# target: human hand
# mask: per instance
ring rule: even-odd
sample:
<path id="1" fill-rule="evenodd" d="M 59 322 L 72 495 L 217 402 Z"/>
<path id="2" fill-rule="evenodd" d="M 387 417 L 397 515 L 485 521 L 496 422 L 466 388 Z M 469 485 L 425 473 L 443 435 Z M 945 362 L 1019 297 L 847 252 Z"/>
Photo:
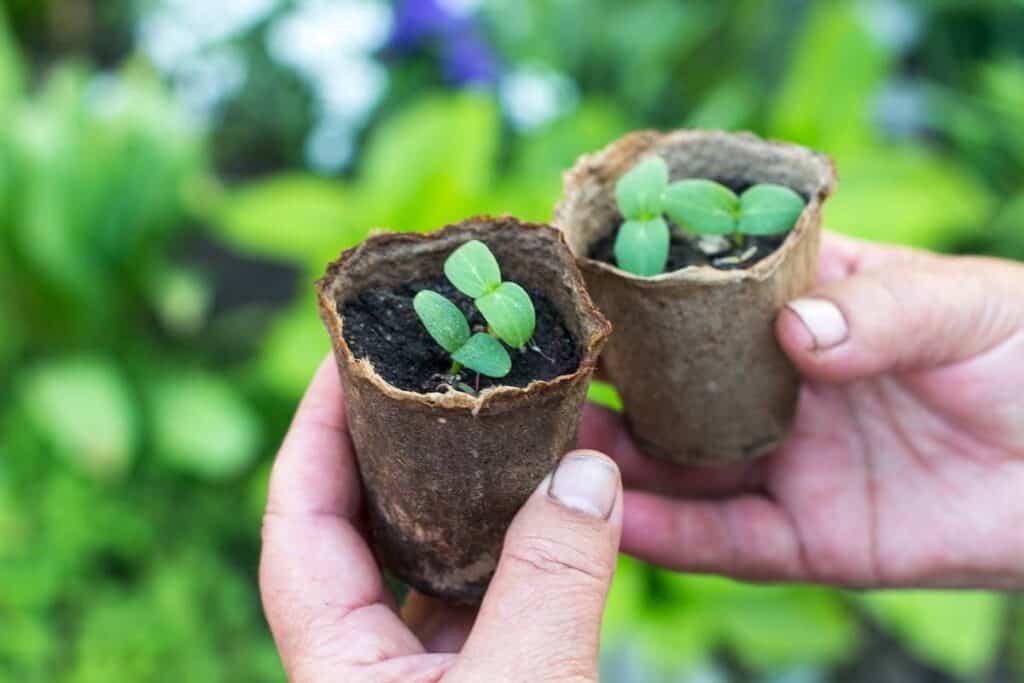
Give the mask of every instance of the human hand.
<path id="1" fill-rule="evenodd" d="M 386 586 L 364 537 L 358 476 L 348 435 L 341 391 L 333 359 L 328 358 L 320 367 L 299 408 L 273 468 L 264 523 L 260 581 L 263 605 L 289 678 L 293 683 L 361 682 L 444 683 L 491 681 L 596 681 L 600 625 L 607 592 L 614 571 L 622 521 L 622 492 L 615 463 L 599 453 L 578 450 L 567 455 L 521 509 L 508 531 L 499 564 L 479 611 L 449 606 L 413 593 L 400 611 Z"/>
<path id="2" fill-rule="evenodd" d="M 623 550 L 648 561 L 681 571 L 720 573 L 748 580 L 817 582 L 858 587 L 906 586 L 1024 588 L 1024 301 L 1024 265 L 984 258 L 943 256 L 825 236 L 817 290 L 784 308 L 775 325 L 779 342 L 805 378 L 792 435 L 776 453 L 749 465 L 715 470 L 683 467 L 645 457 L 631 440 L 620 415 L 588 405 L 579 446 L 604 449 L 619 462 L 626 484 Z"/>

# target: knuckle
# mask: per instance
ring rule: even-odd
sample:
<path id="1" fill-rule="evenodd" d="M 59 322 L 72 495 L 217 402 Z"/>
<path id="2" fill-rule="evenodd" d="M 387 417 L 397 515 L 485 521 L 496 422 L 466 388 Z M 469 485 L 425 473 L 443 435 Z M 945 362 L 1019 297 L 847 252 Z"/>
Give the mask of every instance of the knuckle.
<path id="1" fill-rule="evenodd" d="M 609 561 L 594 557 L 566 542 L 551 538 L 530 535 L 522 538 L 506 551 L 506 559 L 512 563 L 525 566 L 528 571 L 561 580 L 599 584 L 605 584 L 610 581 L 614 568 Z"/>

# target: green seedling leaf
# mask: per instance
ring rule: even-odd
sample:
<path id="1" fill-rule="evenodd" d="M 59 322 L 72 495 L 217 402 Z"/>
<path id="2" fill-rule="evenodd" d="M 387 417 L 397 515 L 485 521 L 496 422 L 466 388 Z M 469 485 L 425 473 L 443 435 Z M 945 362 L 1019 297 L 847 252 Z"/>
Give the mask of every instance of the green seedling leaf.
<path id="1" fill-rule="evenodd" d="M 478 240 L 470 240 L 457 249 L 446 259 L 444 266 L 445 275 L 454 286 L 468 296 L 475 299 L 496 289 L 501 283 L 501 273 L 497 261 L 487 246 Z"/>
<path id="2" fill-rule="evenodd" d="M 527 292 L 519 285 L 513 282 L 503 282 L 496 290 L 477 299 L 475 303 L 494 333 L 511 347 L 520 348 L 526 344 L 533 335 L 536 321 L 534 306 Z"/>
<path id="3" fill-rule="evenodd" d="M 650 220 L 662 214 L 662 196 L 668 184 L 669 172 L 666 163 L 659 157 L 653 156 L 638 164 L 620 178 L 616 185 L 616 197 L 620 213 L 628 220 Z"/>
<path id="4" fill-rule="evenodd" d="M 447 298 L 435 292 L 428 290 L 423 290 L 414 297 L 413 304 L 418 316 L 432 338 L 449 353 L 453 353 L 464 345 L 470 336 L 470 329 L 467 320 L 459 308 Z"/>
<path id="5" fill-rule="evenodd" d="M 723 235 L 735 232 L 740 206 L 740 200 L 730 189 L 714 181 L 703 179 L 690 179 L 677 182 L 668 187 L 663 198 L 665 211 L 676 223 L 690 231 L 700 234 L 710 234 Z"/>
<path id="6" fill-rule="evenodd" d="M 751 235 L 771 235 L 780 234 L 792 228 L 805 206 L 804 200 L 793 190 L 783 186 L 771 184 L 760 184 L 747 189 L 740 197 L 739 232 Z"/>
<path id="7" fill-rule="evenodd" d="M 500 378 L 507 375 L 511 367 L 511 360 L 508 353 L 498 340 L 485 333 L 480 332 L 475 334 L 459 349 L 452 354 L 452 359 L 470 369 L 492 378 Z"/>
<path id="8" fill-rule="evenodd" d="M 614 247 L 616 262 L 625 271 L 642 276 L 653 276 L 663 272 L 667 263 L 670 237 L 668 225 L 663 218 L 657 217 L 646 221 L 626 221 L 619 230 Z"/>

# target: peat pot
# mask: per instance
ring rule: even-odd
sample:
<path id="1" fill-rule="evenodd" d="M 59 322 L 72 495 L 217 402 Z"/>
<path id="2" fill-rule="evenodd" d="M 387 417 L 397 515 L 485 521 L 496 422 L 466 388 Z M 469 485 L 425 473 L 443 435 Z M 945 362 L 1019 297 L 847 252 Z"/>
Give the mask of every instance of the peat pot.
<path id="1" fill-rule="evenodd" d="M 381 564 L 417 590 L 455 603 L 473 603 L 480 599 L 496 566 L 507 526 L 522 504 L 574 442 L 589 379 L 611 327 L 592 304 L 575 261 L 561 234 L 549 226 L 522 223 L 513 218 L 477 217 L 426 235 L 390 233 L 376 234 L 332 262 L 318 285 L 320 313 L 330 335 L 347 405 L 348 423 L 365 491 L 373 547 Z M 577 346 L 578 364 L 562 375 L 521 385 L 484 388 L 475 395 L 456 390 L 426 392 L 399 388 L 383 378 L 387 373 L 368 357 L 357 357 L 346 337 L 344 307 L 369 289 L 392 288 L 441 276 L 445 259 L 456 247 L 473 238 L 484 242 L 496 256 L 504 277 L 544 296 Z M 394 311 L 382 311 L 385 320 Z"/>
<path id="2" fill-rule="evenodd" d="M 748 133 L 682 130 L 665 133 L 646 131 L 631 133 L 596 153 L 581 157 L 566 175 L 563 196 L 555 211 L 554 223 L 564 234 L 579 263 L 594 303 L 612 322 L 615 330 L 601 361 L 623 400 L 625 414 L 636 440 L 650 455 L 680 463 L 716 465 L 752 460 L 775 449 L 786 436 L 795 412 L 799 381 L 797 372 L 778 345 L 774 333 L 774 319 L 786 303 L 815 285 L 822 207 L 836 183 L 833 165 L 826 156 L 796 145 L 764 140 Z M 622 221 L 615 202 L 615 182 L 641 160 L 655 153 L 667 162 L 671 180 L 693 177 L 713 179 L 735 188 L 766 182 L 788 186 L 808 201 L 796 223 L 777 250 L 749 267 L 723 271 L 711 266 L 691 266 L 652 277 L 637 276 L 589 256 L 595 244 L 615 231 Z"/>

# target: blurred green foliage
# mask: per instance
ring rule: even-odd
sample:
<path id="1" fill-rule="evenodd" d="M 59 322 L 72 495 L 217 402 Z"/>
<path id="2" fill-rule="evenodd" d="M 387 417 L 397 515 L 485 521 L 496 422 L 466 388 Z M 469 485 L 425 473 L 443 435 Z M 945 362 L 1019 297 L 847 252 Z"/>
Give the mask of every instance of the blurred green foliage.
<path id="1" fill-rule="evenodd" d="M 261 52 L 264 24 L 236 40 L 249 58 L 250 76 L 207 133 L 193 122 L 162 77 L 138 54 L 122 58 L 103 46 L 103 11 L 89 40 L 47 43 L 47 18 L 96 2 L 52 0 L 11 5 L 14 24 L 0 26 L 0 682 L 281 681 L 282 673 L 261 615 L 255 585 L 259 520 L 270 460 L 298 398 L 329 344 L 317 317 L 311 284 L 327 261 L 378 227 L 426 231 L 475 213 L 511 213 L 539 222 L 549 218 L 567 166 L 632 128 L 694 125 L 746 129 L 819 147 L 835 158 L 841 185 L 825 216 L 832 228 L 871 239 L 1024 258 L 1024 10 L 1020 3 L 827 2 L 540 0 L 483 3 L 478 18 L 494 48 L 509 65 L 540 64 L 571 77 L 579 96 L 564 112 L 530 128 L 516 127 L 491 89 L 440 89 L 423 54 L 390 63 L 394 83 L 359 140 L 360 153 L 346 173 L 332 178 L 302 170 L 296 147 L 311 124 L 311 108 L 296 76 Z M 623 557 L 605 622 L 608 649 L 627 647 L 666 676 L 725 661 L 738 681 L 809 667 L 824 674 L 870 653 L 881 633 L 907 655 L 906 681 L 925 666 L 965 680 L 981 680 L 999 670 L 1024 675 L 1024 627 L 1016 601 L 996 594 L 919 592 L 854 595 L 816 587 L 754 587 L 720 579 L 671 575 Z M 112 24 L 118 34 L 144 11 L 124 2 Z M 595 382 L 593 399 L 616 407 L 615 390 Z"/>

